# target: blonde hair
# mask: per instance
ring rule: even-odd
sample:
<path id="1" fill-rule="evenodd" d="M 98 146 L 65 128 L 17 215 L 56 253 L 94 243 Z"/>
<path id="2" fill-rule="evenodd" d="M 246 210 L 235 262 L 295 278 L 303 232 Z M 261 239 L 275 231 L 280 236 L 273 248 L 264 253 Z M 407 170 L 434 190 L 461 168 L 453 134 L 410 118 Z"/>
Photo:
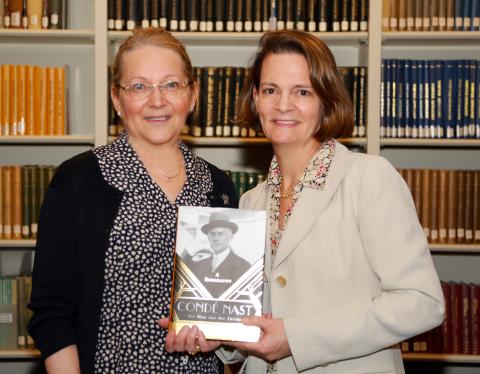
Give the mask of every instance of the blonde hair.
<path id="1" fill-rule="evenodd" d="M 194 80 L 192 65 L 190 58 L 186 51 L 185 46 L 169 32 L 163 29 L 154 27 L 147 28 L 138 28 L 133 31 L 133 35 L 129 37 L 121 44 L 113 62 L 112 69 L 112 87 L 116 89 L 119 85 L 122 77 L 122 66 L 123 56 L 127 53 L 143 46 L 156 46 L 168 49 L 175 52 L 180 56 L 184 66 L 184 72 L 189 82 L 193 82 Z"/>

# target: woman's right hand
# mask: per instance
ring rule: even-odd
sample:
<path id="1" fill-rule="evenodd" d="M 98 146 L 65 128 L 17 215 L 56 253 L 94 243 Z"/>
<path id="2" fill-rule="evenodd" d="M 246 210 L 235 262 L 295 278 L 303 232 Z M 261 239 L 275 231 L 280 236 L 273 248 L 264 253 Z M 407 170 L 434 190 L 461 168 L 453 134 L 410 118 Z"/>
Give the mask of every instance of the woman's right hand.
<path id="1" fill-rule="evenodd" d="M 209 352 L 215 350 L 221 346 L 222 342 L 217 340 L 207 340 L 202 331 L 195 325 L 191 327 L 185 325 L 177 335 L 173 330 L 169 330 L 166 338 L 165 345 L 167 352 L 171 353 L 176 352 L 187 352 L 193 355 L 199 352 Z M 158 321 L 160 327 L 168 329 L 169 318 L 163 318 Z"/>

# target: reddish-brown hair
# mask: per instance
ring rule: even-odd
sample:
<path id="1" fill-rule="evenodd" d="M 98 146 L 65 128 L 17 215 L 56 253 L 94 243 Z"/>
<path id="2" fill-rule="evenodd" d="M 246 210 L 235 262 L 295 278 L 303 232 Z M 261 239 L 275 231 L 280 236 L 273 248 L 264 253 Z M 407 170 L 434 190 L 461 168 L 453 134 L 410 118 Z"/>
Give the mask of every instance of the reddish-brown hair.
<path id="1" fill-rule="evenodd" d="M 160 28 L 152 27 L 147 28 L 136 28 L 131 36 L 126 39 L 121 45 L 115 57 L 112 67 L 112 85 L 115 89 L 119 85 L 122 77 L 122 66 L 123 56 L 127 53 L 136 49 L 142 46 L 155 46 L 169 49 L 175 52 L 180 56 L 184 66 L 184 72 L 189 82 L 194 82 L 194 79 L 192 65 L 190 58 L 186 51 L 185 46 L 169 32 Z"/>
<path id="2" fill-rule="evenodd" d="M 325 43 L 310 33 L 294 30 L 279 30 L 265 33 L 259 40 L 259 49 L 253 58 L 238 104 L 238 121 L 241 126 L 259 126 L 259 119 L 253 96 L 254 89 L 259 90 L 262 65 L 266 57 L 271 54 L 283 54 L 296 53 L 304 56 L 308 63 L 311 84 L 321 101 L 321 118 L 315 134 L 320 141 L 330 138 L 337 138 L 350 136 L 354 128 L 352 105 L 351 101 L 340 76 L 332 53 Z"/>

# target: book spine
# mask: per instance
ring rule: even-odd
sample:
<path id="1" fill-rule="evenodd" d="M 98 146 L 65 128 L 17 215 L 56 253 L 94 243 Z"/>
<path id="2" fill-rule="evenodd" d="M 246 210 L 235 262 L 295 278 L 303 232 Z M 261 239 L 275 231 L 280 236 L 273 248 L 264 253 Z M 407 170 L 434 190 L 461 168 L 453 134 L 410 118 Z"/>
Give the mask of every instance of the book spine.
<path id="1" fill-rule="evenodd" d="M 10 103 L 10 129 L 9 131 L 10 135 L 18 135 L 17 131 L 18 117 L 18 90 L 17 81 L 18 83 L 16 65 L 9 65 L 10 73 L 9 75 L 10 79 L 9 86 L 10 84 L 10 96 L 11 94 Z"/>
<path id="2" fill-rule="evenodd" d="M 401 31 L 405 31 L 407 28 L 407 0 L 398 0 L 397 8 L 398 10 L 398 30 Z"/>
<path id="3" fill-rule="evenodd" d="M 328 28 L 328 4 L 327 0 L 320 0 L 318 6 L 318 31 L 322 32 L 326 32 Z"/>
<path id="4" fill-rule="evenodd" d="M 10 123 L 11 115 L 10 110 L 11 106 L 10 102 L 11 98 L 10 79 L 10 64 L 1 65 L 1 75 L 2 95 L 0 99 L 2 102 L 1 131 L 1 135 L 10 135 L 10 130 L 11 126 Z"/>
<path id="5" fill-rule="evenodd" d="M 286 18 L 285 13 L 286 13 L 285 9 L 286 3 L 285 5 L 285 0 L 276 0 L 276 29 L 283 29 L 285 28 Z"/>
<path id="6" fill-rule="evenodd" d="M 46 67 L 41 67 L 35 66 L 34 78 L 35 80 L 34 95 L 34 107 L 35 113 L 34 134 L 37 135 L 46 135 L 46 107 L 47 97 L 46 99 L 47 91 L 47 82 Z"/>
<path id="7" fill-rule="evenodd" d="M 207 4 L 208 0 L 200 0 L 200 4 L 199 21 L 199 31 L 203 32 L 207 31 Z"/>
<path id="8" fill-rule="evenodd" d="M 114 27 L 116 31 L 123 30 L 125 24 L 124 12 L 123 7 L 122 0 L 114 0 L 115 2 L 115 15 L 114 13 L 115 21 Z"/>
<path id="9" fill-rule="evenodd" d="M 465 217 L 466 205 L 465 207 L 466 199 L 466 174 L 464 170 L 459 170 L 457 173 L 457 194 L 458 198 L 457 203 L 457 243 L 465 243 Z"/>
<path id="10" fill-rule="evenodd" d="M 253 28 L 253 20 L 252 16 L 253 8 L 252 0 L 243 0 L 244 4 L 243 6 L 244 8 L 244 15 L 243 30 L 247 32 L 251 32 Z"/>
<path id="11" fill-rule="evenodd" d="M 191 117 L 191 125 L 190 134 L 193 136 L 200 137 L 202 134 L 201 127 L 202 117 L 203 119 L 202 113 L 203 103 L 205 95 L 204 87 L 203 82 L 203 68 L 199 67 L 194 67 L 194 75 L 196 82 L 197 86 L 199 89 L 199 93 L 195 107 Z"/>
<path id="12" fill-rule="evenodd" d="M 304 0 L 296 0 L 295 7 L 294 18 L 295 28 L 298 30 L 305 30 L 305 13 L 306 5 Z"/>
<path id="13" fill-rule="evenodd" d="M 21 167 L 17 165 L 11 167 L 12 185 L 12 239 L 22 239 L 22 233 L 21 229 L 22 225 L 22 192 L 21 171 Z"/>
<path id="14" fill-rule="evenodd" d="M 159 0 L 159 27 L 166 29 L 168 24 L 167 22 L 168 12 L 167 4 L 167 0 Z"/>
<path id="15" fill-rule="evenodd" d="M 430 242 L 435 243 L 439 242 L 439 226 L 438 222 L 439 212 L 439 203 L 440 181 L 439 170 L 433 168 L 430 172 L 430 203 L 429 218 L 430 238 Z"/>
<path id="16" fill-rule="evenodd" d="M 447 231 L 448 211 L 447 213 L 448 205 L 448 170 L 443 169 L 439 171 L 438 192 L 438 242 L 443 243 L 447 243 Z"/>
<path id="17" fill-rule="evenodd" d="M 263 0 L 262 3 L 261 11 L 262 31 L 266 32 L 270 30 L 275 30 L 276 28 L 276 5 L 275 0 L 271 1 L 267 0 Z M 272 28 L 270 28 L 270 19 L 271 15 L 273 17 L 272 22 Z M 271 12 L 272 7 L 273 8 L 273 12 Z"/>
<path id="18" fill-rule="evenodd" d="M 262 30 L 262 6 L 264 1 L 255 1 L 253 5 L 253 31 L 257 32 L 261 32 Z"/>
<path id="19" fill-rule="evenodd" d="M 235 18 L 235 32 L 239 32 L 243 31 L 244 13 L 244 4 L 243 0 L 238 0 L 236 1 Z"/>
<path id="20" fill-rule="evenodd" d="M 126 0 L 126 17 L 125 15 L 126 22 L 126 26 L 127 30 L 132 30 L 136 28 L 134 27 L 137 27 L 139 23 L 139 18 L 138 5 L 136 1 L 137 0 Z"/>
<path id="21" fill-rule="evenodd" d="M 462 31 L 470 31 L 471 25 L 471 15 L 472 17 L 471 10 L 472 6 L 471 5 L 472 0 L 463 0 L 462 19 Z"/>
<path id="22" fill-rule="evenodd" d="M 224 73 L 224 94 L 223 103 L 224 107 L 222 113 L 223 113 L 223 117 L 221 121 L 223 125 L 223 136 L 227 137 L 231 136 L 230 113 L 230 108 L 232 105 L 232 94 L 234 86 L 233 85 L 233 67 L 227 66 Z"/>
<path id="23" fill-rule="evenodd" d="M 3 188 L 3 239 L 12 239 L 12 217 L 13 201 L 12 197 L 13 193 L 12 171 L 10 166 L 2 166 Z"/>
<path id="24" fill-rule="evenodd" d="M 3 176 L 3 168 L 7 167 L 5 166 L 1 166 L 0 164 L 0 239 L 5 239 L 4 234 L 4 224 L 3 217 L 5 208 L 4 193 L 4 188 L 5 182 Z"/>
<path id="25" fill-rule="evenodd" d="M 396 86 L 397 91 L 396 95 L 397 121 L 397 131 L 396 136 L 401 138 L 405 137 L 405 129 L 404 106 L 404 98 L 405 76 L 405 60 L 399 60 L 397 64 L 398 75 L 397 76 L 397 88 Z"/>
<path id="26" fill-rule="evenodd" d="M 333 32 L 338 32 L 341 30 L 340 19 L 340 1 L 343 1 L 341 0 L 334 0 L 330 2 L 331 12 L 331 28 Z"/>
<path id="27" fill-rule="evenodd" d="M 398 75 L 398 60 L 393 58 L 391 65 L 391 109 L 390 116 L 391 120 L 389 129 L 387 127 L 387 133 L 390 129 L 389 137 L 397 138 L 397 132 L 398 128 L 397 115 L 397 97 Z"/>
<path id="28" fill-rule="evenodd" d="M 54 135 L 55 107 L 55 68 L 51 67 L 46 67 L 46 77 L 47 81 L 46 88 L 46 110 L 45 127 L 45 131 L 46 135 Z"/>
<path id="29" fill-rule="evenodd" d="M 359 91 L 358 104 L 359 108 L 358 119 L 358 136 L 363 138 L 366 134 L 366 92 L 367 86 L 366 67 L 359 67 Z"/>
<path id="30" fill-rule="evenodd" d="M 10 23 L 9 27 L 12 28 L 21 28 L 22 12 L 23 8 L 22 4 L 22 0 L 9 0 L 8 4 L 8 8 L 10 19 Z"/>
<path id="31" fill-rule="evenodd" d="M 225 25 L 224 18 L 225 12 L 224 5 L 225 7 L 224 1 L 216 1 L 215 4 L 215 30 L 220 32 L 224 31 Z M 259 30 L 254 30 L 257 31 L 261 31 L 261 29 Z M 260 5 L 257 6 L 260 7 Z"/>
<path id="32" fill-rule="evenodd" d="M 223 102 L 224 98 L 224 69 L 218 66 L 215 70 L 215 76 L 214 99 L 214 109 L 215 137 L 223 137 L 223 131 L 222 112 L 224 108 Z"/>
<path id="33" fill-rule="evenodd" d="M 446 30 L 449 31 L 453 31 L 455 26 L 455 0 L 446 0 Z"/>
<path id="34" fill-rule="evenodd" d="M 107 7 L 107 29 L 110 30 L 114 30 L 115 28 L 115 0 L 108 0 Z M 61 4 L 61 1 L 58 2 Z"/>
<path id="35" fill-rule="evenodd" d="M 418 63 L 416 60 L 412 60 L 411 63 L 411 122 L 411 138 L 417 138 L 419 135 L 418 105 Z"/>
<path id="36" fill-rule="evenodd" d="M 422 205 L 421 210 L 422 211 L 421 216 L 421 221 L 425 236 L 429 241 L 431 237 L 430 234 L 430 224 L 429 220 L 431 207 L 431 201 L 430 197 L 431 189 L 431 178 L 430 180 L 431 170 L 429 169 L 422 169 L 422 194 L 421 201 Z"/>
<path id="37" fill-rule="evenodd" d="M 151 6 L 150 11 L 150 25 L 153 27 L 159 27 L 159 21 L 160 13 L 159 4 L 159 0 L 151 0 L 150 5 Z M 192 3 L 194 2 L 193 0 Z"/>
<path id="38" fill-rule="evenodd" d="M 190 3 L 190 7 L 187 7 L 187 11 L 188 29 L 190 31 L 198 31 L 199 26 L 198 19 L 199 21 L 198 14 L 198 0 L 192 0 Z"/>
<path id="39" fill-rule="evenodd" d="M 64 22 L 63 17 L 62 0 L 49 0 L 48 5 L 48 10 L 49 28 L 54 29 L 58 29 L 63 28 L 62 26 Z M 114 6 L 113 0 L 109 0 L 108 7 L 109 14 L 108 23 L 109 31 L 114 29 Z"/>
<path id="40" fill-rule="evenodd" d="M 348 16 L 349 22 L 349 30 L 355 32 L 359 30 L 359 18 L 358 9 L 359 5 L 357 1 L 358 0 L 350 0 L 349 9 L 349 18 Z"/>
<path id="41" fill-rule="evenodd" d="M 411 64 L 411 60 L 404 60 L 404 82 L 403 89 L 404 105 L 403 103 L 404 109 L 403 108 L 404 117 L 405 137 L 410 138 L 412 137 L 412 106 L 411 93 L 412 87 Z"/>
<path id="42" fill-rule="evenodd" d="M 35 93 L 35 81 L 34 74 L 35 68 L 31 65 L 26 65 L 25 71 L 26 81 L 26 120 L 25 135 L 34 135 L 35 111 L 35 107 L 34 109 L 35 101 L 34 97 Z"/>
<path id="43" fill-rule="evenodd" d="M 30 239 L 30 226 L 31 222 L 30 215 L 31 210 L 30 206 L 31 184 L 31 180 L 30 182 L 31 175 L 30 171 L 31 167 L 27 165 L 22 167 L 21 175 L 22 181 L 22 239 Z"/>
<path id="44" fill-rule="evenodd" d="M 474 171 L 465 171 L 465 243 L 473 243 L 474 236 L 473 235 L 473 217 L 474 211 L 473 213 L 474 191 L 473 181 L 474 177 Z"/>
<path id="45" fill-rule="evenodd" d="M 235 6 L 234 0 L 226 0 L 226 8 L 225 6 L 226 12 L 226 31 L 231 32 L 235 30 Z"/>
<path id="46" fill-rule="evenodd" d="M 470 98 L 469 103 L 469 114 L 467 122 L 468 122 L 468 136 L 472 138 L 476 138 L 476 128 L 475 121 L 476 109 L 478 112 L 478 108 L 476 108 L 476 91 L 475 93 L 476 87 L 476 78 L 477 64 L 478 62 L 474 60 L 469 60 L 469 86 L 470 84 L 469 95 Z"/>
<path id="47" fill-rule="evenodd" d="M 207 32 L 211 32 L 213 31 L 214 23 L 214 7 L 213 0 L 209 0 L 207 1 L 206 16 L 207 21 L 206 24 L 206 30 Z"/>
<path id="48" fill-rule="evenodd" d="M 212 137 L 215 135 L 214 112 L 214 106 L 215 72 L 215 67 L 208 67 L 205 71 L 206 75 L 205 79 L 206 87 L 206 115 L 204 118 L 205 122 L 202 124 L 205 126 L 203 135 L 208 137 Z"/>
<path id="49" fill-rule="evenodd" d="M 152 0 L 141 0 L 140 7 L 140 12 L 139 19 L 141 23 L 141 27 L 144 28 L 148 28 L 150 25 L 151 16 Z"/>
<path id="50" fill-rule="evenodd" d="M 54 70 L 54 120 L 53 135 L 66 135 L 65 111 L 66 113 L 66 102 L 65 98 L 66 94 L 66 67 L 55 67 Z"/>
<path id="51" fill-rule="evenodd" d="M 448 196 L 444 203 L 447 205 L 447 242 L 452 244 L 457 242 L 457 215 L 458 203 L 457 205 L 458 197 L 457 185 L 458 181 L 458 174 L 456 170 L 448 170 L 447 175 L 447 192 Z"/>
<path id="52" fill-rule="evenodd" d="M 471 353 L 474 355 L 480 355 L 480 285 L 476 284 L 471 284 L 470 287 L 471 312 L 471 329 L 472 345 L 472 349 Z"/>
<path id="53" fill-rule="evenodd" d="M 457 31 L 462 31 L 463 27 L 463 0 L 455 0 L 454 3 L 454 30 Z"/>
<path id="54" fill-rule="evenodd" d="M 10 25 L 10 19 L 8 11 L 9 10 L 5 8 L 8 8 L 8 0 L 0 0 L 0 28 L 8 28 Z M 5 24 L 6 20 L 7 20 L 8 25 Z"/>
<path id="55" fill-rule="evenodd" d="M 38 165 L 32 166 L 31 191 L 31 224 L 30 231 L 33 239 L 36 239 L 37 235 L 38 227 L 38 221 L 39 209 L 40 201 L 39 194 L 40 174 Z"/>
<path id="56" fill-rule="evenodd" d="M 187 31 L 188 22 L 187 13 L 187 0 L 179 0 L 179 23 L 178 28 L 179 26 L 179 31 Z"/>
<path id="57" fill-rule="evenodd" d="M 315 5 L 316 7 L 316 1 L 314 0 L 308 0 L 307 13 L 307 30 L 310 32 L 315 32 L 316 30 L 317 22 L 315 14 L 316 12 Z"/>
<path id="58" fill-rule="evenodd" d="M 473 192 L 473 227 L 474 243 L 480 243 L 480 170 L 474 171 Z"/>
<path id="59" fill-rule="evenodd" d="M 438 30 L 441 31 L 445 31 L 447 28 L 447 0 L 438 0 Z"/>
<path id="60" fill-rule="evenodd" d="M 430 30 L 433 31 L 439 31 L 439 9 L 440 3 L 439 5 L 439 0 L 432 0 L 430 3 Z"/>

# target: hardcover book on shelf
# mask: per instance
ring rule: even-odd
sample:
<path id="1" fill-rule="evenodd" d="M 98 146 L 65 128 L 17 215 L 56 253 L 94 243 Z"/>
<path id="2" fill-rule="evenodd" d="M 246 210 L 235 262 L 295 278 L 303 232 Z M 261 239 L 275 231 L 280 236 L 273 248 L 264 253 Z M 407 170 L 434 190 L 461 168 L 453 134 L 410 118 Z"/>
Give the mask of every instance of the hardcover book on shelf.
<path id="1" fill-rule="evenodd" d="M 170 328 L 178 333 L 184 325 L 197 325 L 208 339 L 255 342 L 259 339 L 260 331 L 259 327 L 242 325 L 241 319 L 248 316 L 261 316 L 262 312 L 264 256 L 266 237 L 266 211 L 203 207 L 179 207 L 178 212 L 174 275 L 170 321 Z"/>

